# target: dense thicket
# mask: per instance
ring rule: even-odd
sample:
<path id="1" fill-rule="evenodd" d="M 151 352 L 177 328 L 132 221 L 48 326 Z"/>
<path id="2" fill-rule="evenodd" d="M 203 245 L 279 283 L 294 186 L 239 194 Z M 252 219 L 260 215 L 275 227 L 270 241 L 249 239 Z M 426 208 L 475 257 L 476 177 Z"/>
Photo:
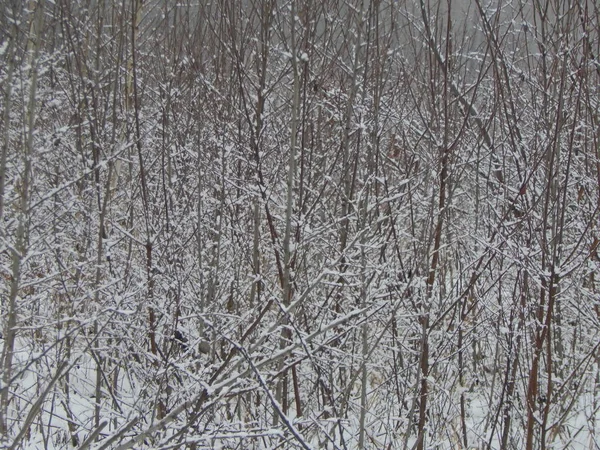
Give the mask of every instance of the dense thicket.
<path id="1" fill-rule="evenodd" d="M 3 444 L 13 448 L 417 448 L 597 448 L 600 410 L 600 240 L 600 11 L 596 2 L 583 0 L 516 1 L 388 0 L 221 0 L 216 2 L 179 0 L 3 0 L 0 21 L 1 122 L 0 197 L 1 342 L 0 431 Z"/>

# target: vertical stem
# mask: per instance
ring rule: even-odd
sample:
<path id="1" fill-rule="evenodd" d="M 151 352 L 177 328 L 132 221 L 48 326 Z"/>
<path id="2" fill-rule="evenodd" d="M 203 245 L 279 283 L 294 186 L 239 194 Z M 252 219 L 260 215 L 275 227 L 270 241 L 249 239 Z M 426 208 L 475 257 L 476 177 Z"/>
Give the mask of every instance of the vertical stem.
<path id="1" fill-rule="evenodd" d="M 12 87 L 15 59 L 15 53 L 14 36 L 17 31 L 14 25 L 11 30 L 13 37 L 9 33 L 8 41 L 7 56 L 6 60 L 7 70 L 6 80 L 4 82 L 5 86 L 4 105 L 4 113 L 3 122 L 5 127 L 0 158 L 0 223 L 2 223 L 4 208 L 4 199 L 6 174 L 7 156 L 10 137 L 9 129 L 10 119 L 10 114 L 12 99 Z M 15 19 L 12 23 L 16 23 Z"/>
<path id="2" fill-rule="evenodd" d="M 25 120 L 26 138 L 23 150 L 23 167 L 21 191 L 15 247 L 11 251 L 12 258 L 10 288 L 6 323 L 4 333 L 5 340 L 2 355 L 2 389 L 0 395 L 0 434 L 5 435 L 8 430 L 8 409 L 14 352 L 16 338 L 17 298 L 20 289 L 21 267 L 23 259 L 27 252 L 27 237 L 29 230 L 28 210 L 29 204 L 34 131 L 36 119 L 36 101 L 38 74 L 38 60 L 41 43 L 41 37 L 44 20 L 43 2 L 32 3 L 31 8 L 35 12 L 30 25 L 30 34 L 31 38 L 28 42 L 28 60 L 31 69 L 28 104 Z"/>
<path id="3" fill-rule="evenodd" d="M 298 62 L 299 57 L 296 42 L 296 1 L 291 2 L 291 43 L 293 82 L 292 114 L 290 126 L 290 150 L 288 162 L 285 226 L 283 245 L 283 303 L 286 307 L 290 305 L 292 296 L 292 282 L 291 267 L 292 251 L 290 243 L 291 239 L 294 190 L 294 185 L 296 174 L 296 153 L 298 126 L 298 117 L 300 98 L 299 92 L 300 84 Z M 287 369 L 283 371 L 282 378 L 277 384 L 276 400 L 282 405 L 284 415 L 288 412 L 287 386 L 288 382 Z M 280 347 L 283 348 L 288 345 L 291 338 L 291 332 L 288 326 L 289 319 L 284 317 L 280 343 Z M 281 358 L 280 368 L 284 367 L 286 360 Z M 278 416 L 275 410 L 275 422 Z"/>

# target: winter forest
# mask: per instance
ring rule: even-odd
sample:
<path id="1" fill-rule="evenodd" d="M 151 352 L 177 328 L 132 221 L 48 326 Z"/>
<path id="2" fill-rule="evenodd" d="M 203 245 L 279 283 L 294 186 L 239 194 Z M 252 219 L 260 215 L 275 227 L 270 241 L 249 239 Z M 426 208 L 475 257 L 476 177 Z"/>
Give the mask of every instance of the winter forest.
<path id="1" fill-rule="evenodd" d="M 344 449 L 600 449 L 600 4 L 587 0 L 2 0 L 0 23 L 0 286 L 1 314 L 0 447 L 14 449 Z"/>

